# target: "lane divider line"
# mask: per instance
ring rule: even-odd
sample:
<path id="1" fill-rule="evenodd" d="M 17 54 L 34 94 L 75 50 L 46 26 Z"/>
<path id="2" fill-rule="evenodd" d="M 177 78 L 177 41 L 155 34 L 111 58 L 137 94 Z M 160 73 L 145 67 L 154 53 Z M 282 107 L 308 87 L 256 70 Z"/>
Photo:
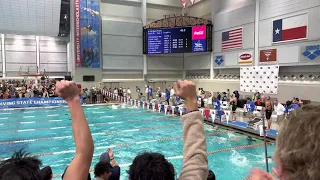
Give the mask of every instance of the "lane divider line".
<path id="1" fill-rule="evenodd" d="M 168 121 L 178 120 L 176 118 L 170 117 L 163 117 L 157 118 L 158 117 L 150 119 L 144 120 L 132 120 L 112 122 L 97 123 L 93 124 L 89 124 L 90 127 L 103 126 L 109 124 L 120 124 L 130 122 L 149 122 L 161 120 Z M 58 129 L 69 128 L 73 126 L 63 126 L 65 127 L 60 127 L 42 128 L 29 129 L 19 130 L 13 130 L 1 131 L 0 134 L 3 134 L 11 132 L 17 133 L 18 132 L 30 131 L 47 130 Z"/>
<path id="2" fill-rule="evenodd" d="M 182 136 L 178 136 L 178 137 L 167 138 L 163 138 L 159 139 L 149 140 L 137 142 L 132 142 L 119 144 L 115 144 L 113 145 L 96 147 L 95 150 L 105 149 L 112 148 L 118 147 L 116 148 L 123 147 L 133 146 L 135 145 L 148 143 L 155 142 L 164 142 L 171 141 L 184 138 Z M 68 150 L 68 151 L 50 152 L 51 153 L 36 154 L 32 156 L 39 157 L 45 157 L 50 156 L 64 154 L 73 153 L 76 151 L 74 150 Z M 214 132 L 206 134 L 206 136 L 212 136 L 220 134 L 226 134 L 229 132 L 227 131 L 220 131 L 218 132 Z M 0 159 L 0 161 L 8 159 L 9 158 L 4 158 L 6 159 Z"/>
<path id="3" fill-rule="evenodd" d="M 177 128 L 177 126 L 175 125 L 171 125 L 169 126 L 160 126 L 150 127 L 144 128 L 146 127 L 141 128 L 125 130 L 110 131 L 98 133 L 92 133 L 92 136 L 101 135 L 108 135 L 120 133 L 125 132 L 130 132 L 143 131 L 147 131 L 161 129 L 170 129 Z M 0 145 L 7 144 L 12 144 L 28 142 L 32 142 L 48 140 L 67 139 L 74 137 L 72 136 L 60 136 L 58 137 L 42 138 L 30 139 L 22 140 L 12 141 L 0 142 Z M 30 129 L 27 131 L 31 131 L 34 129 Z"/>
<path id="4" fill-rule="evenodd" d="M 233 148 L 229 148 L 218 150 L 213 151 L 206 153 L 209 155 L 210 155 L 221 152 L 225 152 L 234 150 L 250 148 L 262 146 L 264 145 L 264 143 L 260 143 L 258 144 L 247 145 L 232 147 Z M 181 156 L 175 156 L 166 158 L 169 160 L 176 159 L 182 159 L 183 157 L 183 155 L 179 155 Z M 128 167 L 132 164 L 131 163 L 128 163 L 119 165 L 121 167 Z M 62 176 L 62 174 L 55 174 L 54 173 L 53 178 L 57 178 Z M 95 169 L 90 169 L 89 171 L 91 174 L 94 170 Z M 245 180 L 247 179 L 242 179 Z"/>
<path id="5" fill-rule="evenodd" d="M 36 116 L 11 116 L 7 117 L 0 118 L 1 121 L 1 119 L 6 120 L 10 117 L 10 118 L 31 118 Z M 132 116 L 141 116 L 141 114 L 145 114 L 147 113 L 154 114 L 151 112 L 143 112 L 139 113 L 135 113 L 129 114 L 124 114 L 131 117 Z M 110 118 L 111 116 L 104 116 L 94 115 L 92 116 L 85 116 L 88 118 L 100 118 L 98 119 L 105 118 Z M 72 118 L 68 115 L 70 114 L 68 112 L 67 115 L 66 114 L 65 112 L 65 114 L 49 115 L 43 115 L 45 116 L 67 116 L 69 118 L 67 119 Z M 111 117 L 123 117 L 123 115 L 115 115 L 113 116 Z M 156 114 L 154 115 L 158 115 L 160 114 Z M 38 120 L 37 122 L 39 122 Z"/>

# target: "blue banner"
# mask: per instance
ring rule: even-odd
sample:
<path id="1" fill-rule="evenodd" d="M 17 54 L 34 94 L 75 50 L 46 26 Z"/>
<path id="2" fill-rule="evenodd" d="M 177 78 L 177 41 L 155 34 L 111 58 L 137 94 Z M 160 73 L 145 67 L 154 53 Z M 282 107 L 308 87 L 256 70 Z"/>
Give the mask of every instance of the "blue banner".
<path id="1" fill-rule="evenodd" d="M 35 107 L 39 107 L 58 106 L 65 106 L 67 105 L 65 100 L 59 97 L 55 97 L 57 98 L 20 98 L 2 99 L 0 101 L 0 109 L 11 108 L 20 108 Z M 83 99 L 81 99 L 80 102 L 83 103 Z"/>
<path id="2" fill-rule="evenodd" d="M 100 68 L 100 57 L 101 53 L 100 42 L 101 37 L 100 22 L 100 4 L 99 0 L 75 0 L 75 19 L 76 31 L 75 35 L 76 45 L 76 67 Z"/>

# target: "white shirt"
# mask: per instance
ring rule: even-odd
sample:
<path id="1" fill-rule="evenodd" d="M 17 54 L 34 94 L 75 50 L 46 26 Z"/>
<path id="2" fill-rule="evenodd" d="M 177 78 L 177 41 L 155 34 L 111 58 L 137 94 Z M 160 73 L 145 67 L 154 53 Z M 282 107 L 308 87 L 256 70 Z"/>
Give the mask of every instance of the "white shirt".
<path id="1" fill-rule="evenodd" d="M 149 92 L 149 88 L 145 88 L 145 93 L 148 93 Z"/>
<path id="2" fill-rule="evenodd" d="M 172 97 L 175 93 L 174 89 L 172 88 L 170 91 L 170 96 Z"/>
<path id="3" fill-rule="evenodd" d="M 114 92 L 114 94 L 118 94 L 118 90 L 115 89 Z"/>
<path id="4" fill-rule="evenodd" d="M 283 115 L 285 110 L 285 107 L 280 103 L 279 102 L 277 106 L 274 105 L 274 109 L 276 112 L 277 116 Z"/>
<path id="5" fill-rule="evenodd" d="M 131 90 L 129 88 L 127 91 L 128 94 L 131 94 Z"/>
<path id="6" fill-rule="evenodd" d="M 208 97 L 207 102 L 208 105 L 212 105 L 212 97 Z"/>

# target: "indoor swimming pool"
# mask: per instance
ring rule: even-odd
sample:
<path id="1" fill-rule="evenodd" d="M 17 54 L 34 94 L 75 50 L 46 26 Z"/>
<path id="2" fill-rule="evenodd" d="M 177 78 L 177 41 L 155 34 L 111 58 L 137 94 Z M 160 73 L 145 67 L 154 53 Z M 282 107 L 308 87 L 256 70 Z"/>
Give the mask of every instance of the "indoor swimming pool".
<path id="1" fill-rule="evenodd" d="M 98 161 L 101 153 L 105 152 L 107 148 L 112 148 L 115 154 L 115 158 L 121 168 L 121 180 L 127 179 L 127 175 L 126 171 L 137 154 L 141 152 L 159 152 L 165 155 L 174 166 L 178 178 L 182 165 L 182 127 L 180 118 L 127 106 L 119 108 L 112 108 L 112 106 L 96 105 L 98 106 L 85 106 L 84 110 L 90 126 L 95 145 L 95 150 L 91 170 Z M 0 110 L 0 159 L 9 158 L 13 152 L 23 148 L 29 152 L 39 156 L 45 166 L 50 165 L 53 171 L 55 179 L 61 179 L 61 175 L 73 157 L 75 150 L 72 136 L 71 121 L 68 108 L 64 107 L 57 108 L 37 108 Z M 264 152 L 263 141 L 250 138 L 244 135 L 222 129 L 214 129 L 208 125 L 204 125 L 207 139 L 207 147 L 209 163 L 209 167 L 216 175 L 218 180 L 237 180 L 246 178 L 251 168 L 256 167 L 265 169 Z M 268 145 L 268 155 L 271 156 L 274 150 L 274 145 Z M 272 161 L 269 166 L 273 166 Z"/>

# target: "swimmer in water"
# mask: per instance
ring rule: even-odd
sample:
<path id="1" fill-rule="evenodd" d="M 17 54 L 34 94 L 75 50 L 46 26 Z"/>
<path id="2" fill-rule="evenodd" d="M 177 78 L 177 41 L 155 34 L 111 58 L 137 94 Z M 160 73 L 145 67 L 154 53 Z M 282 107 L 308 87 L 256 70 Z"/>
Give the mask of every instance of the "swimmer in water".
<path id="1" fill-rule="evenodd" d="M 81 28 L 81 34 L 86 34 L 90 32 L 91 32 L 92 28 L 92 24 L 91 26 L 90 24 L 86 26 Z"/>
<path id="2" fill-rule="evenodd" d="M 90 13 L 91 16 L 99 16 L 99 12 L 93 10 L 89 8 L 84 8 L 82 9 Z"/>

